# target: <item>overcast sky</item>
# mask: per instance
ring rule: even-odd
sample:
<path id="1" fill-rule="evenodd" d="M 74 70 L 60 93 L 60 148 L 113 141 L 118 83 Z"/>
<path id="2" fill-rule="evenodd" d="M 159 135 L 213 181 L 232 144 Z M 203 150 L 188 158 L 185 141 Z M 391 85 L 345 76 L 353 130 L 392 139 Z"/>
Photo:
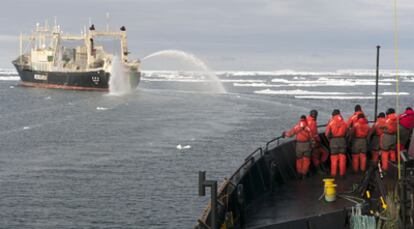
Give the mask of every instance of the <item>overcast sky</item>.
<path id="1" fill-rule="evenodd" d="M 142 58 L 151 53 L 165 49 L 178 49 L 193 53 L 204 61 L 214 70 L 274 70 L 289 69 L 307 71 L 324 71 L 340 69 L 366 69 L 375 67 L 376 44 L 382 45 L 381 67 L 390 69 L 395 68 L 393 48 L 393 0 L 230 0 L 73 0 L 2 0 L 0 10 L 0 68 L 12 68 L 10 61 L 18 55 L 18 36 L 20 32 L 29 33 L 37 22 L 42 22 L 48 17 L 51 24 L 55 15 L 65 32 L 80 33 L 81 28 L 88 23 L 89 16 L 97 28 L 104 28 L 106 23 L 105 13 L 110 12 L 110 26 L 117 27 L 123 25 L 127 26 L 129 48 L 135 58 Z M 409 0 L 398 1 L 399 65 L 401 69 L 414 70 L 414 2 Z M 157 67 L 157 59 L 143 63 L 143 70 Z"/>

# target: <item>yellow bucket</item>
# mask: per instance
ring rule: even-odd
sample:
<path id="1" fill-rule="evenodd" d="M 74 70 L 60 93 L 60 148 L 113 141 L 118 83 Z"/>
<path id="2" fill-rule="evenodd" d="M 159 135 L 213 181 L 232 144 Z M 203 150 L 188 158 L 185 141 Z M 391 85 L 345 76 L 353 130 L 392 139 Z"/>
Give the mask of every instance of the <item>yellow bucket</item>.
<path id="1" fill-rule="evenodd" d="M 337 185 L 335 184 L 334 183 L 334 179 L 330 178 L 322 180 L 325 182 L 324 187 L 324 192 L 325 200 L 328 202 L 332 202 L 336 200 L 336 189 Z"/>

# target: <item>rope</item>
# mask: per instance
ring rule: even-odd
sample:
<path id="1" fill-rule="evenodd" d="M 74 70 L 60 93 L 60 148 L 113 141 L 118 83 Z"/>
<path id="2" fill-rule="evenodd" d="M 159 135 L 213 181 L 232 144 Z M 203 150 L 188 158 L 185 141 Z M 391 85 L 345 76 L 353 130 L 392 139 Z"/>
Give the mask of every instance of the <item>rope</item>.
<path id="1" fill-rule="evenodd" d="M 393 0 L 393 4 L 394 28 L 394 59 L 396 71 L 395 73 L 396 81 L 396 113 L 398 116 L 399 112 L 399 108 L 400 104 L 399 97 L 399 75 L 398 54 L 398 36 L 397 5 L 397 0 Z M 400 164 L 401 159 L 400 154 L 400 133 L 399 122 L 399 118 L 397 118 L 397 148 L 398 168 L 398 180 L 402 179 L 401 178 L 401 162 Z"/>

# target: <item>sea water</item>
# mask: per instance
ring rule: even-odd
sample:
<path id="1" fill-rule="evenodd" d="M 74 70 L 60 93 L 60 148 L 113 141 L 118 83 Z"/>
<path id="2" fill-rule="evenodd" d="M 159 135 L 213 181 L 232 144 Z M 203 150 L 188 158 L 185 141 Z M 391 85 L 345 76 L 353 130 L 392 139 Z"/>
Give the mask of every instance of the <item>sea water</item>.
<path id="1" fill-rule="evenodd" d="M 352 112 L 355 104 L 361 104 L 369 119 L 373 119 L 374 102 L 372 98 L 374 75 L 369 72 L 346 71 L 329 73 L 284 71 L 264 72 L 215 72 L 227 90 L 227 94 L 201 93 L 193 89 L 203 84 L 196 72 L 146 71 L 137 90 L 123 96 L 105 96 L 107 93 L 29 88 L 20 87 L 16 73 L 0 69 L 0 187 L 0 224 L 2 228 L 167 228 L 192 228 L 210 198 L 197 196 L 198 170 L 206 170 L 208 179 L 220 180 L 231 175 L 243 161 L 245 156 L 294 125 L 302 114 L 307 114 L 312 108 L 319 111 L 319 124 L 326 123 L 333 109 L 340 108 L 346 119 Z M 386 75 L 381 77 L 379 111 L 395 105 L 395 82 L 392 76 Z M 414 74 L 408 73 L 400 78 L 401 106 L 412 105 Z"/>

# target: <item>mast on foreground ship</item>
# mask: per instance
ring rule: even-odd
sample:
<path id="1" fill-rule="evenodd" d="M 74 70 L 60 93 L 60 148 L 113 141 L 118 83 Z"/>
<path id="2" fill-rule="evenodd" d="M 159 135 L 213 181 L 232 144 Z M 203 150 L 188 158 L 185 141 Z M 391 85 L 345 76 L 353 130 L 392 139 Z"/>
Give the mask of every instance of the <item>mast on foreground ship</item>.
<path id="1" fill-rule="evenodd" d="M 85 28 L 84 35 L 68 35 L 63 33 L 59 26 L 56 25 L 51 28 L 46 24 L 43 28 L 37 24 L 35 32 L 28 36 L 20 35 L 20 56 L 12 62 L 18 72 L 21 79 L 21 84 L 25 86 L 82 90 L 108 90 L 109 86 L 109 81 L 114 62 L 121 62 L 124 73 L 121 77 L 127 77 L 131 88 L 136 88 L 140 80 L 140 62 L 137 60 L 132 61 L 128 60 L 128 53 L 126 35 L 126 30 L 123 25 L 119 31 L 97 31 L 92 24 L 87 32 Z M 108 37 L 120 40 L 120 61 L 114 61 L 115 55 L 105 51 L 103 46 L 95 44 L 98 37 Z M 30 51 L 27 53 L 23 53 L 23 44 L 24 40 L 30 42 Z M 66 42 L 77 42 L 81 44 L 74 47 L 65 47 L 63 43 Z"/>

